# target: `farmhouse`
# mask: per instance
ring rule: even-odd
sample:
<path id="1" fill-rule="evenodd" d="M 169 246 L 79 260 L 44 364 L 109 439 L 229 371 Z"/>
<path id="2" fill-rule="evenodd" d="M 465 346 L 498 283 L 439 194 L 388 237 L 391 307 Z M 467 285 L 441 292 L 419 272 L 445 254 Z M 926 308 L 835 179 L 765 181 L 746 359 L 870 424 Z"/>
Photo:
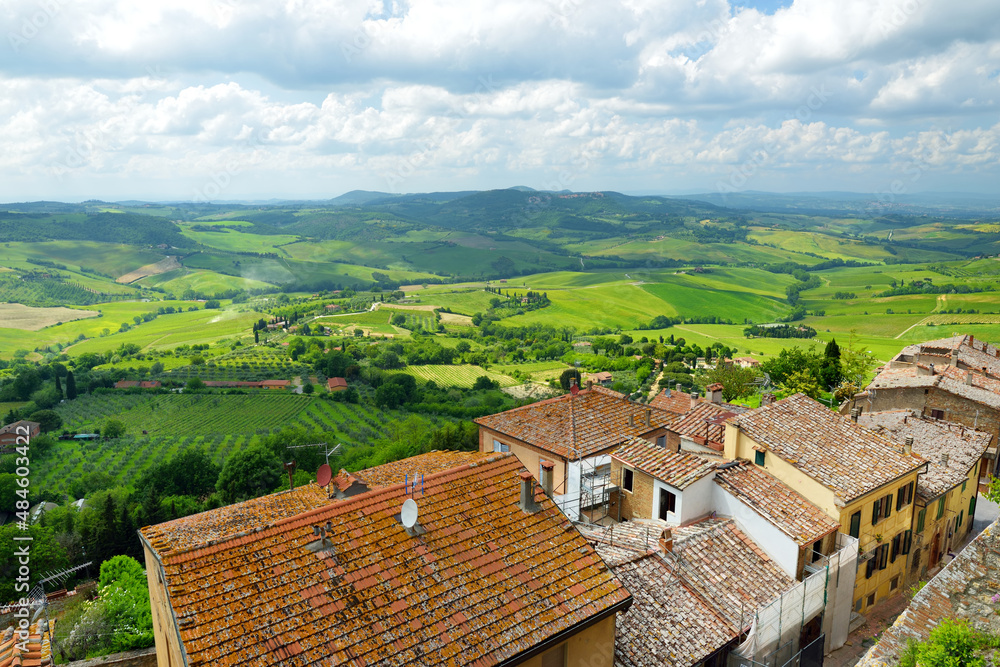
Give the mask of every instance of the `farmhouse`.
<path id="1" fill-rule="evenodd" d="M 913 499 L 918 474 L 926 472 L 928 461 L 904 449 L 892 439 L 864 428 L 849 418 L 841 416 L 801 393 L 732 418 L 726 424 L 724 457 L 729 460 L 746 459 L 787 485 L 840 524 L 841 531 L 859 540 L 866 562 L 864 572 L 859 568 L 855 584 L 854 610 L 860 614 L 878 601 L 900 592 L 906 573 L 906 560 L 911 544 L 909 538 L 914 516 Z M 898 547 L 890 559 L 891 544 Z"/>
<path id="2" fill-rule="evenodd" d="M 143 389 L 158 388 L 162 387 L 162 383 L 159 381 L 138 381 L 122 380 L 115 383 L 114 387 L 117 389 L 125 389 L 134 388 Z"/>
<path id="3" fill-rule="evenodd" d="M 586 379 L 590 382 L 604 386 L 608 386 L 612 383 L 613 379 L 612 373 L 607 371 L 589 374 Z"/>
<path id="4" fill-rule="evenodd" d="M 270 390 L 282 390 L 290 388 L 290 380 L 264 380 L 259 384 L 262 388 Z"/>
<path id="5" fill-rule="evenodd" d="M 732 363 L 742 368 L 755 368 L 760 366 L 761 362 L 749 356 L 744 356 L 732 359 Z"/>
<path id="6" fill-rule="evenodd" d="M 582 536 L 574 530 L 514 456 L 502 454 L 426 476 L 418 489 L 395 485 L 279 518 L 286 511 L 258 516 L 255 510 L 224 508 L 142 529 L 158 659 L 161 665 L 409 664 L 434 665 L 474 664 L 583 665 L 613 666 L 616 616 L 630 607 L 633 599 Z M 402 508 L 411 499 L 417 507 L 410 523 L 403 523 Z M 311 485 L 312 495 L 327 495 Z"/>
<path id="7" fill-rule="evenodd" d="M 595 507 L 604 506 L 613 490 L 611 484 L 611 452 L 631 437 L 641 437 L 665 448 L 668 426 L 676 420 L 676 416 L 662 410 L 633 402 L 626 395 L 598 386 L 580 391 L 574 385 L 571 392 L 561 396 L 474 420 L 480 427 L 480 451 L 513 452 L 543 484 L 551 480 L 555 503 L 573 520 Z"/>
<path id="8" fill-rule="evenodd" d="M 40 431 L 40 423 L 24 420 L 20 420 L 10 424 L 0 427 L 0 447 L 7 448 L 14 446 L 17 444 L 23 444 L 25 440 L 39 435 Z"/>
<path id="9" fill-rule="evenodd" d="M 332 378 L 329 378 L 327 382 L 328 390 L 331 392 L 342 391 L 348 389 L 348 384 L 346 379 L 342 377 L 336 377 Z"/>
<path id="10" fill-rule="evenodd" d="M 856 407 L 864 412 L 912 409 L 927 417 L 955 422 L 993 435 L 993 444 L 984 452 L 979 478 L 984 482 L 989 474 L 997 474 L 997 443 L 1000 438 L 1000 348 L 975 339 L 971 334 L 932 341 L 906 347 L 879 373 L 866 390 L 841 406 L 841 413 L 847 413 Z"/>

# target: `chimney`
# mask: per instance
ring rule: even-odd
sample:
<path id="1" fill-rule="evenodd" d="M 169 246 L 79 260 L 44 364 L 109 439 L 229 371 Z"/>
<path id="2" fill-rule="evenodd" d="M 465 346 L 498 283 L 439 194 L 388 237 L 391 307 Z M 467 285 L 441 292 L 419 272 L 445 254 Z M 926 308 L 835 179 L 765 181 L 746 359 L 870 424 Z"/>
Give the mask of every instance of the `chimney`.
<path id="1" fill-rule="evenodd" d="M 534 479 L 531 473 L 527 471 L 522 471 L 519 475 L 521 482 L 521 488 L 519 506 L 525 513 L 535 513 L 540 509 L 539 505 L 535 502 L 534 489 L 535 484 Z"/>
<path id="2" fill-rule="evenodd" d="M 912 363 L 915 365 L 919 364 L 921 355 L 919 351 L 918 351 L 913 354 L 912 361 Z"/>
<path id="3" fill-rule="evenodd" d="M 586 386 L 587 390 L 591 390 L 593 387 L 593 381 L 588 379 L 586 383 Z"/>
<path id="4" fill-rule="evenodd" d="M 913 440 L 913 436 L 906 436 L 904 441 L 903 454 L 906 456 L 910 456 L 912 453 Z"/>
<path id="5" fill-rule="evenodd" d="M 973 373 L 971 370 L 967 370 L 965 381 L 965 385 L 972 386 L 973 382 Z"/>
<path id="6" fill-rule="evenodd" d="M 674 544 L 673 540 L 672 531 L 669 527 L 663 530 L 659 539 L 659 545 L 661 550 L 665 553 L 672 553 Z"/>
<path id="7" fill-rule="evenodd" d="M 694 409 L 698 403 L 699 395 L 697 391 L 693 391 L 690 393 L 691 405 L 691 409 Z"/>
<path id="8" fill-rule="evenodd" d="M 774 403 L 774 395 L 769 392 L 764 394 L 763 394 L 761 403 L 764 405 L 770 405 Z"/>
<path id="9" fill-rule="evenodd" d="M 957 368 L 959 360 L 959 350 L 954 348 L 951 352 L 950 365 Z"/>
<path id="10" fill-rule="evenodd" d="M 949 462 L 949 454 L 947 453 L 942 453 L 940 457 L 940 464 L 945 467 L 947 467 Z"/>
<path id="11" fill-rule="evenodd" d="M 541 482 L 543 490 L 550 498 L 553 497 L 553 492 L 554 488 L 553 484 L 554 468 L 554 463 L 552 462 L 543 460 L 540 463 L 542 477 Z"/>
<path id="12" fill-rule="evenodd" d="M 721 404 L 722 400 L 722 395 L 723 385 L 720 383 L 713 383 L 706 388 L 710 402 L 717 405 Z"/>
<path id="13" fill-rule="evenodd" d="M 850 417 L 853 422 L 856 423 L 858 422 L 861 412 L 861 408 L 856 407 L 851 410 Z"/>
<path id="14" fill-rule="evenodd" d="M 644 412 L 645 425 L 647 428 L 651 428 L 651 408 L 646 408 Z"/>
<path id="15" fill-rule="evenodd" d="M 634 415 L 630 414 L 627 421 L 628 425 L 628 426 L 633 427 L 635 426 Z"/>
<path id="16" fill-rule="evenodd" d="M 933 363 L 929 364 L 929 373 L 931 376 L 935 375 L 935 366 Z"/>
<path id="17" fill-rule="evenodd" d="M 682 387 L 681 383 L 676 383 L 675 388 L 675 389 L 678 393 L 682 392 Z"/>

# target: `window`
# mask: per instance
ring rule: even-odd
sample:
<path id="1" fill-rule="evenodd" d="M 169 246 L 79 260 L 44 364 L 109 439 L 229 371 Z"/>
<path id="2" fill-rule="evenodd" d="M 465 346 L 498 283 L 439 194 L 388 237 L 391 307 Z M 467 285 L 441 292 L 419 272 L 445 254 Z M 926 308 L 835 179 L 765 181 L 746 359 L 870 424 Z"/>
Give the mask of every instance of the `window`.
<path id="1" fill-rule="evenodd" d="M 541 659 L 541 667 L 565 667 L 566 655 L 566 643 L 564 643 L 542 654 Z"/>
<path id="2" fill-rule="evenodd" d="M 936 515 L 936 519 L 940 519 L 943 517 L 945 509 L 945 497 L 942 497 L 939 501 Z"/>
<path id="3" fill-rule="evenodd" d="M 895 576 L 897 577 L 893 577 L 890 581 L 890 592 L 894 591 L 898 588 L 899 582 L 899 576 Z"/>
<path id="4" fill-rule="evenodd" d="M 822 549 L 822 539 L 815 541 L 812 547 L 812 562 L 816 562 L 818 560 L 823 556 Z"/>
<path id="5" fill-rule="evenodd" d="M 851 515 L 850 524 L 850 536 L 855 538 L 859 538 L 860 534 L 861 513 L 860 510 Z"/>
<path id="6" fill-rule="evenodd" d="M 876 549 L 873 556 L 866 562 L 866 579 L 870 579 L 873 575 L 877 567 L 878 553 L 878 549 Z"/>
<path id="7" fill-rule="evenodd" d="M 892 509 L 892 502 L 893 498 L 892 494 L 888 494 L 884 499 L 883 506 L 883 517 L 887 518 L 891 515 Z"/>
<path id="8" fill-rule="evenodd" d="M 867 605 L 869 606 L 874 605 L 875 601 L 875 593 L 873 592 L 868 596 L 867 601 Z"/>
<path id="9" fill-rule="evenodd" d="M 967 480 L 968 479 L 964 480 L 963 479 L 961 492 L 963 493 L 966 491 L 967 485 Z"/>
<path id="10" fill-rule="evenodd" d="M 975 513 L 977 497 L 970 498 L 970 503 L 968 512 L 970 519 L 974 517 Z"/>
<path id="11" fill-rule="evenodd" d="M 493 444 L 493 452 L 509 452 L 510 450 L 509 445 L 494 439 Z"/>
<path id="12" fill-rule="evenodd" d="M 883 544 L 878 548 L 878 552 L 875 557 L 878 561 L 877 569 L 882 570 L 886 569 L 889 561 L 888 561 L 890 546 L 889 544 Z"/>
<path id="13" fill-rule="evenodd" d="M 902 555 L 907 555 L 910 553 L 912 545 L 913 531 L 911 530 L 907 530 L 903 532 L 902 544 L 901 542 L 900 553 Z"/>
<path id="14" fill-rule="evenodd" d="M 757 451 L 755 454 L 755 464 L 759 466 L 765 466 L 765 452 L 761 451 Z"/>
<path id="15" fill-rule="evenodd" d="M 890 563 L 894 562 L 899 554 L 901 549 L 902 534 L 898 534 L 892 539 L 891 548 Z"/>
<path id="16" fill-rule="evenodd" d="M 964 510 L 960 511 L 956 525 L 956 530 L 962 526 L 964 519 Z"/>
<path id="17" fill-rule="evenodd" d="M 914 483 L 910 482 L 900 488 L 897 495 L 896 510 L 899 511 L 912 502 Z"/>
<path id="18" fill-rule="evenodd" d="M 892 493 L 886 496 L 877 500 L 873 503 L 872 524 L 875 525 L 883 518 L 888 518 L 891 514 Z"/>
<path id="19" fill-rule="evenodd" d="M 919 510 L 917 517 L 916 532 L 921 533 L 924 531 L 926 515 L 926 508 Z"/>
<path id="20" fill-rule="evenodd" d="M 931 409 L 931 418 L 940 420 L 944 418 L 944 414 L 943 410 L 935 409 Z"/>
<path id="21" fill-rule="evenodd" d="M 669 513 L 676 513 L 676 494 L 661 488 L 659 491 L 659 508 L 658 515 L 660 519 L 666 521 Z"/>
<path id="22" fill-rule="evenodd" d="M 661 448 L 666 448 L 666 437 L 665 435 L 661 435 L 656 438 L 656 445 Z"/>
<path id="23" fill-rule="evenodd" d="M 634 491 L 633 490 L 634 475 L 633 471 L 627 468 L 622 468 L 622 487 L 625 491 L 630 492 Z"/>

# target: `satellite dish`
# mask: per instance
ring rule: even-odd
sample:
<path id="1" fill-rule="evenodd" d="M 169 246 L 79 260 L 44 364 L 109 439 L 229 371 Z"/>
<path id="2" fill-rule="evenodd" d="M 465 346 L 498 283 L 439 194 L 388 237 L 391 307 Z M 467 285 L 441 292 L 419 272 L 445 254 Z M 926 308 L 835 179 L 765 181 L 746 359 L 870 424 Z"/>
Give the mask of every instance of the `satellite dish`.
<path id="1" fill-rule="evenodd" d="M 319 468 L 317 474 L 317 484 L 322 487 L 328 486 L 332 478 L 332 469 L 328 464 L 324 463 Z"/>
<path id="2" fill-rule="evenodd" d="M 416 503 L 413 499 L 407 499 L 402 506 L 401 515 L 401 523 L 408 529 L 412 529 L 416 524 L 418 516 L 418 507 Z"/>

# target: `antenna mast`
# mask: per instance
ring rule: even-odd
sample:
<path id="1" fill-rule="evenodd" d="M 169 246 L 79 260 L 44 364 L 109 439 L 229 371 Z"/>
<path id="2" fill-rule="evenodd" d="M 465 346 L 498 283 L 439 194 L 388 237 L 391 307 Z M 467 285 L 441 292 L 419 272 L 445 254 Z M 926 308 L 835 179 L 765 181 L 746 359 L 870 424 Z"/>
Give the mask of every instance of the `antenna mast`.
<path id="1" fill-rule="evenodd" d="M 322 443 L 318 443 L 302 445 L 289 445 L 285 448 L 292 449 L 315 447 L 324 447 L 324 452 L 326 464 L 329 465 L 329 456 L 337 452 L 342 445 L 342 443 L 337 444 L 334 448 L 330 449 L 327 443 L 323 442 Z"/>

